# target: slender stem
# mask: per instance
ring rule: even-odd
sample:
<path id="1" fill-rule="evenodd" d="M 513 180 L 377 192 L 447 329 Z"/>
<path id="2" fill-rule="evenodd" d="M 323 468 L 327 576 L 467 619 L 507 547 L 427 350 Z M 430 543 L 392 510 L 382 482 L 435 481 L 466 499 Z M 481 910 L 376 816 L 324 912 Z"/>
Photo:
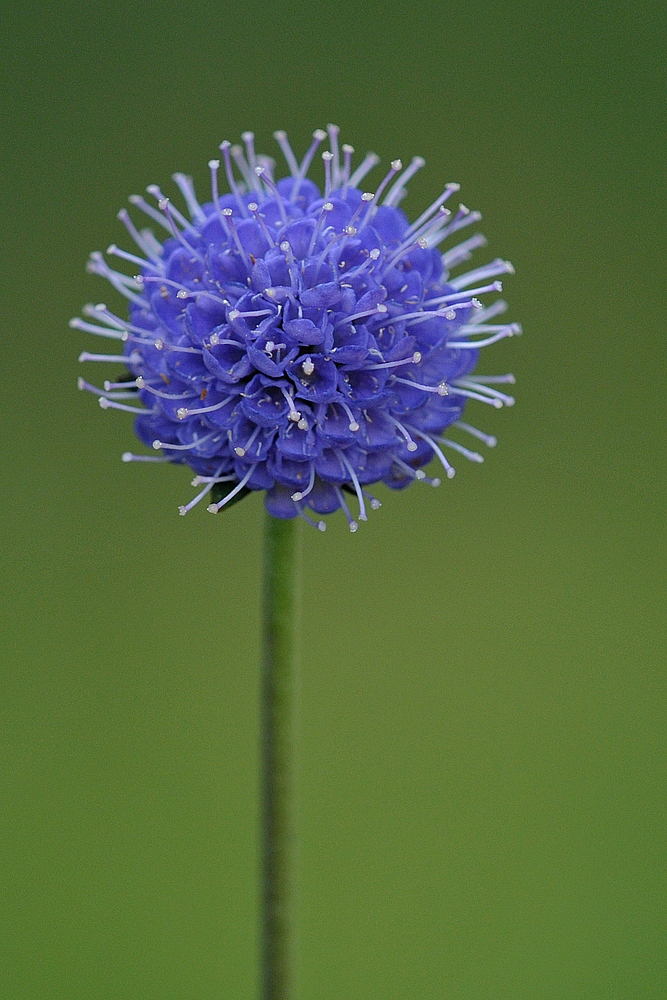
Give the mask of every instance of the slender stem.
<path id="1" fill-rule="evenodd" d="M 262 683 L 263 850 L 262 891 L 262 946 L 263 1000 L 294 1000 L 295 960 L 295 922 L 294 917 L 296 834 L 294 775 L 295 685 L 297 586 L 297 526 L 294 521 L 274 518 L 267 514 L 265 531 L 263 608 L 264 648 Z"/>

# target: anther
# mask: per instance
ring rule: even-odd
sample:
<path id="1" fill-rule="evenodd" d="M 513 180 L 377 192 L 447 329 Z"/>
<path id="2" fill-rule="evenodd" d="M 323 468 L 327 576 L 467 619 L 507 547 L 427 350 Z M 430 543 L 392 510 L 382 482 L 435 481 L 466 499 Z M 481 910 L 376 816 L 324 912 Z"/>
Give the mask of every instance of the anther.
<path id="1" fill-rule="evenodd" d="M 307 358 L 301 366 L 302 370 L 306 376 L 310 376 L 315 370 L 315 366 L 313 362 L 310 358 Z"/>

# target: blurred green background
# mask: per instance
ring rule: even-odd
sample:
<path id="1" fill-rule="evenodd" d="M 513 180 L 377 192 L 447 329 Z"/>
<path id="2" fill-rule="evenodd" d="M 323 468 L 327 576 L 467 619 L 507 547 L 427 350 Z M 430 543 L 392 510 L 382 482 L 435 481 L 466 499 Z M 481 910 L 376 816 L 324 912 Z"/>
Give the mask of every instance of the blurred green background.
<path id="1" fill-rule="evenodd" d="M 473 403 L 467 417 L 500 438 L 483 467 L 457 462 L 458 476 L 440 488 L 380 493 L 385 504 L 355 536 L 335 517 L 325 536 L 304 527 L 304 611 L 301 716 L 301 997 L 321 1000 L 655 998 L 667 996 L 665 872 L 665 418 L 664 397 L 665 11 L 652 2 L 620 3 L 344 3 L 34 3 L 6 5 L 2 68 L 2 189 L 3 551 L 0 994 L 12 1000 L 249 1000 L 257 995 L 258 627 L 261 503 L 257 495 L 214 520 L 201 508 L 179 519 L 176 506 L 192 496 L 186 469 L 122 465 L 119 454 L 134 445 L 130 417 L 103 411 L 76 389 L 78 351 L 100 349 L 97 341 L 66 326 L 85 301 L 118 302 L 103 282 L 84 273 L 87 253 L 124 238 L 115 214 L 128 195 L 183 169 L 205 187 L 208 161 L 222 139 L 253 127 L 261 150 L 273 152 L 272 130 L 285 127 L 300 152 L 314 129 L 334 120 L 360 153 L 427 158 L 405 206 L 414 217 L 451 180 L 461 181 L 463 201 L 484 212 L 489 246 L 475 260 L 508 257 L 518 270 L 505 291 L 525 336 L 487 349 L 481 370 L 517 374 L 517 407 L 500 413 Z"/>

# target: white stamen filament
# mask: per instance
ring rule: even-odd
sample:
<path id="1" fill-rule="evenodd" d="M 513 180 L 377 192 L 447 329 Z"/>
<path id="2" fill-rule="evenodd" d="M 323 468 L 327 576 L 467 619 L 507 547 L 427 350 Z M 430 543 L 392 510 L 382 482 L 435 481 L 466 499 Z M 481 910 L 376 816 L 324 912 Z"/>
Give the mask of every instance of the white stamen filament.
<path id="1" fill-rule="evenodd" d="M 302 491 L 297 491 L 291 495 L 291 499 L 296 502 L 303 500 L 307 496 L 308 496 L 314 487 L 315 481 L 315 469 L 314 464 L 311 464 L 308 487 Z"/>
<path id="2" fill-rule="evenodd" d="M 452 426 L 456 427 L 468 433 L 472 436 L 480 440 L 489 447 L 494 448 L 497 444 L 497 439 L 495 436 L 487 434 L 472 426 L 462 421 L 457 421 Z"/>
<path id="3" fill-rule="evenodd" d="M 207 510 L 211 513 L 217 514 L 221 508 L 233 498 L 245 485 L 256 469 L 258 463 L 254 463 L 249 469 L 245 475 L 234 489 L 228 494 L 217 504 L 212 504 L 208 506 Z"/>

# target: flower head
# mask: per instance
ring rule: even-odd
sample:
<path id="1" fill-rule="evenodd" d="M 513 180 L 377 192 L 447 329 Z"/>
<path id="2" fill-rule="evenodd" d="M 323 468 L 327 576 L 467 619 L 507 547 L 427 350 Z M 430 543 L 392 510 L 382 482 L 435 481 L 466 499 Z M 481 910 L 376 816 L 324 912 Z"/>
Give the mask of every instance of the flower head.
<path id="1" fill-rule="evenodd" d="M 124 460 L 185 463 L 196 472 L 192 485 L 204 487 L 179 512 L 184 515 L 206 496 L 214 514 L 253 490 L 266 491 L 266 509 L 279 519 L 301 516 L 324 531 L 324 520 L 312 521 L 306 509 L 320 516 L 342 508 L 353 531 L 357 527 L 344 494 L 356 494 L 360 520 L 379 503 L 364 488 L 379 481 L 400 489 L 416 480 L 438 486 L 422 469 L 436 456 L 450 479 L 454 472 L 442 448 L 481 462 L 483 456 L 441 435 L 451 425 L 492 447 L 496 439 L 460 420 L 469 398 L 498 407 L 514 402 L 494 385 L 514 381 L 513 376 L 473 376 L 481 348 L 520 331 L 518 324 L 488 324 L 506 309 L 504 301 L 482 306 L 481 297 L 502 287 L 497 277 L 513 268 L 502 259 L 453 278 L 449 273 L 487 241 L 475 234 L 442 253 L 440 244 L 481 217 L 462 205 L 452 210 L 447 206 L 460 185 L 452 184 L 411 224 L 399 206 L 409 180 L 425 162 L 416 156 L 406 168 L 396 159 L 373 193 L 359 186 L 379 161 L 371 153 L 353 170 L 351 145 L 339 147 L 337 127 L 329 126 L 323 192 L 306 175 L 327 133 L 319 130 L 299 163 L 284 132 L 274 133 L 291 173 L 275 181 L 273 160 L 255 153 L 253 133 L 243 134 L 244 147 L 221 143 L 222 160 L 210 160 L 211 200 L 200 205 L 189 177 L 173 174 L 188 212 L 185 216 L 155 184 L 147 188 L 157 207 L 136 195 L 129 200 L 163 231 L 162 243 L 151 228 L 138 229 L 125 209 L 118 214 L 139 250 L 137 255 L 112 246 L 106 251 L 139 269 L 133 276 L 111 268 L 102 253 L 91 254 L 89 270 L 106 278 L 129 302 L 129 319 L 114 314 L 104 304 L 90 305 L 70 325 L 122 343 L 122 355 L 82 353 L 80 361 L 121 362 L 126 372 L 100 389 L 80 378 L 79 386 L 98 395 L 100 406 L 134 413 L 137 437 L 161 456 L 125 453 Z M 230 192 L 219 194 L 220 173 L 225 175 Z"/>

